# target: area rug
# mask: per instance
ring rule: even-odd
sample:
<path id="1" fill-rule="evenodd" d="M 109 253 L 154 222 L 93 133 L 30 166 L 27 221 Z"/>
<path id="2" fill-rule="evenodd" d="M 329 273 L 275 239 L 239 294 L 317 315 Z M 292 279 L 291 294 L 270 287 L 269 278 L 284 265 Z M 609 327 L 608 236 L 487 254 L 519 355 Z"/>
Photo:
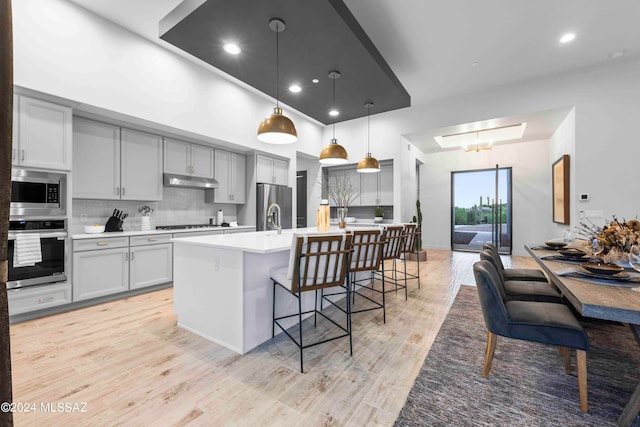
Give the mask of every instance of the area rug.
<path id="1" fill-rule="evenodd" d="M 639 349 L 629 328 L 625 325 L 587 320 L 581 321 L 589 336 L 591 349 L 588 354 L 588 373 L 589 413 L 580 412 L 574 352 L 572 356 L 573 370 L 572 375 L 565 375 L 563 362 L 557 348 L 499 337 L 489 379 L 481 377 L 486 341 L 486 331 L 475 287 L 462 286 L 437 336 L 395 425 L 400 426 L 462 425 L 485 426 L 613 426 L 640 379 L 640 358 Z M 634 425 L 640 425 L 637 418 Z"/>

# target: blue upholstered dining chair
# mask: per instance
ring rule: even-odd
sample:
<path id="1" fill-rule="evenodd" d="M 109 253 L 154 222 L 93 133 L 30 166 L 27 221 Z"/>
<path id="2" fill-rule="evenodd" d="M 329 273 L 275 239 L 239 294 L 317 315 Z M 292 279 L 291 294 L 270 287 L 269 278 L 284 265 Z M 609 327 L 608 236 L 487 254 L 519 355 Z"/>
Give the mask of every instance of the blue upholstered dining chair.
<path id="1" fill-rule="evenodd" d="M 499 273 L 500 269 L 498 262 L 494 253 L 487 249 L 480 250 L 480 259 L 490 262 L 498 273 L 498 279 L 501 283 L 509 300 L 516 300 L 533 301 L 557 303 L 563 303 L 562 296 L 553 285 L 547 282 L 537 281 L 513 280 L 507 280 Z"/>
<path id="2" fill-rule="evenodd" d="M 491 251 L 496 262 L 496 267 L 505 279 L 503 280 L 517 280 L 534 281 L 549 282 L 543 271 L 535 269 L 523 269 L 505 268 L 499 255 L 499 252 L 495 245 L 486 242 L 481 249 Z"/>
<path id="3" fill-rule="evenodd" d="M 588 412 L 587 373 L 587 353 L 589 346 L 588 336 L 569 308 L 563 304 L 529 301 L 516 301 L 508 299 L 499 279 L 499 274 L 491 262 L 484 260 L 476 263 L 473 268 L 485 325 L 488 330 L 488 336 L 482 377 L 487 378 L 491 368 L 498 336 L 558 346 L 564 358 L 566 372 L 571 373 L 570 349 L 576 349 L 578 381 L 581 411 Z M 526 358 L 521 362 L 526 366 Z"/>
<path id="4" fill-rule="evenodd" d="M 303 374 L 303 350 L 307 348 L 337 339 L 348 337 L 352 356 L 352 349 L 350 294 L 349 270 L 352 235 L 346 233 L 335 234 L 317 233 L 319 234 L 301 235 L 294 234 L 289 265 L 278 268 L 273 268 L 270 273 L 273 284 L 273 313 L 272 336 L 275 336 L 275 328 L 276 324 L 300 349 L 300 370 Z M 346 321 L 344 325 L 338 323 L 318 309 L 318 291 L 333 287 L 344 287 L 346 291 Z M 336 335 L 329 338 L 324 338 L 310 343 L 303 340 L 303 315 L 314 313 L 314 326 L 316 326 L 318 314 L 337 327 L 341 331 Z M 297 299 L 297 313 L 276 316 L 276 291 L 279 287 Z M 314 309 L 303 311 L 302 293 L 314 290 Z M 286 319 L 296 320 L 298 325 L 287 328 L 282 322 Z M 294 336 L 293 327 L 298 329 L 298 339 Z"/>

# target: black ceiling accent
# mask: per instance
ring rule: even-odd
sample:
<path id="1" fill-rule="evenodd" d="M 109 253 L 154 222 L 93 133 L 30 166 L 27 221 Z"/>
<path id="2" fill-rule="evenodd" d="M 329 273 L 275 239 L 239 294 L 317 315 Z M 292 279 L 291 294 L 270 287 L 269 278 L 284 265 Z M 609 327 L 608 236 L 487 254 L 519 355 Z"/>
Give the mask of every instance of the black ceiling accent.
<path id="1" fill-rule="evenodd" d="M 268 26 L 271 18 L 281 18 L 287 27 L 279 36 L 280 75 L 279 93 L 280 101 L 324 124 L 330 124 L 335 120 L 327 114 L 332 105 L 332 82 L 327 76 L 330 70 L 339 70 L 342 76 L 336 83 L 336 107 L 341 111 L 335 122 L 367 116 L 367 110 L 363 106 L 368 100 L 375 103 L 374 114 L 410 106 L 410 96 L 345 4 L 339 0 L 208 0 L 161 36 L 164 40 L 253 87 L 275 98 L 276 94 L 276 35 Z M 233 41 L 240 45 L 242 54 L 234 56 L 223 51 L 223 42 Z M 300 93 L 292 93 L 287 89 L 294 82 L 303 87 Z M 310 81 L 314 78 L 321 80 L 316 85 Z"/>

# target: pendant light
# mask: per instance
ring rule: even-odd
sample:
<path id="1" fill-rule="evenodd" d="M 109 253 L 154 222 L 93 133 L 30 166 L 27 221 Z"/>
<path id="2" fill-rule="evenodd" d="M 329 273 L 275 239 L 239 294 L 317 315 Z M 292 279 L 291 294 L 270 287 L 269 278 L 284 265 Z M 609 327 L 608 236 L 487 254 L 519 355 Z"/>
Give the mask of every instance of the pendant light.
<path id="1" fill-rule="evenodd" d="M 358 164 L 357 168 L 357 172 L 364 173 L 375 173 L 380 172 L 380 168 L 379 163 L 376 158 L 371 156 L 370 147 L 370 112 L 371 108 L 374 104 L 372 102 L 368 102 L 364 104 L 368 111 L 367 114 L 367 128 L 368 132 L 367 141 L 367 151 L 366 155 Z"/>
<path id="2" fill-rule="evenodd" d="M 475 146 L 467 147 L 465 148 L 465 152 L 469 152 L 473 151 L 474 152 L 478 152 L 484 150 L 491 150 L 492 148 L 491 144 L 489 142 L 489 145 L 485 146 L 480 146 L 479 136 L 479 132 L 477 130 L 476 133 L 476 142 Z"/>
<path id="3" fill-rule="evenodd" d="M 330 144 L 323 148 L 320 154 L 320 163 L 326 165 L 336 165 L 348 163 L 348 156 L 345 148 L 338 144 L 335 135 L 335 117 L 333 123 L 333 138 L 331 139 Z M 335 111 L 335 80 L 339 78 L 341 75 L 339 71 L 331 71 L 327 76 L 333 80 L 333 108 Z"/>
<path id="4" fill-rule="evenodd" d="M 282 110 L 279 106 L 279 40 L 278 33 L 284 31 L 285 27 L 285 23 L 277 17 L 269 21 L 269 27 L 276 32 L 276 106 L 273 113 L 261 122 L 258 129 L 257 136 L 260 141 L 273 144 L 287 144 L 297 142 L 297 132 L 293 123 L 290 119 L 282 114 Z"/>

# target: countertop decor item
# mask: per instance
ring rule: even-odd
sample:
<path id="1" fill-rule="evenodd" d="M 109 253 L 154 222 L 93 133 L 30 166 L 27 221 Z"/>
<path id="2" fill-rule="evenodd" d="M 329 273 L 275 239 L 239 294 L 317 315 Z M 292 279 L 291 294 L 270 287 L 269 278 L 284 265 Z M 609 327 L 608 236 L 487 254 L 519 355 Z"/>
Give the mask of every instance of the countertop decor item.
<path id="1" fill-rule="evenodd" d="M 105 225 L 105 232 L 122 232 L 123 230 L 122 226 L 124 220 L 129 215 L 118 209 L 114 209 L 112 216 L 110 217 Z"/>
<path id="2" fill-rule="evenodd" d="M 95 224 L 94 225 L 84 226 L 84 232 L 90 234 L 94 234 L 103 233 L 105 230 L 105 225 Z"/>
<path id="3" fill-rule="evenodd" d="M 146 205 L 142 205 L 138 210 L 138 211 L 141 215 L 140 220 L 140 229 L 141 231 L 150 230 L 152 229 L 152 223 L 151 225 L 150 215 L 153 211 L 153 209 Z"/>
<path id="4" fill-rule="evenodd" d="M 356 187 L 348 176 L 333 175 L 328 186 L 328 191 L 329 195 L 337 207 L 338 221 L 340 228 L 344 228 L 346 224 L 346 219 L 349 205 L 355 201 L 359 194 L 359 189 Z"/>
<path id="5" fill-rule="evenodd" d="M 374 208 L 374 223 L 382 223 L 384 219 L 384 211 L 382 207 L 378 206 Z"/>

